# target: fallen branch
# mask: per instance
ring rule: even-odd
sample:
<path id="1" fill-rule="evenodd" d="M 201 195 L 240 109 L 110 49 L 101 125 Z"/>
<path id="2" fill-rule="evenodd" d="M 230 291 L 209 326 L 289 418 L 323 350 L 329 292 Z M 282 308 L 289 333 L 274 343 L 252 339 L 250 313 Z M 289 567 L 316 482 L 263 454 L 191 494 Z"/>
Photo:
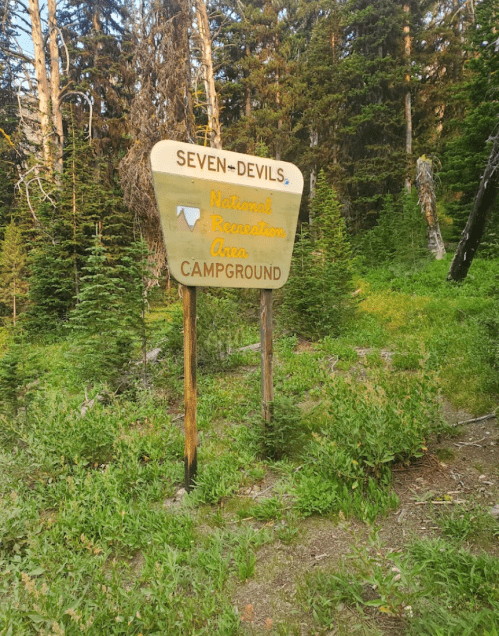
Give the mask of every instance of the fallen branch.
<path id="1" fill-rule="evenodd" d="M 468 420 L 460 421 L 452 425 L 452 427 L 456 427 L 458 426 L 470 424 L 478 422 L 483 421 L 497 417 L 496 413 L 491 413 L 477 418 L 473 418 Z"/>
<path id="2" fill-rule="evenodd" d="M 441 501 L 436 501 L 430 500 L 431 501 L 427 501 L 415 502 L 414 505 L 424 505 L 429 504 L 440 505 L 461 504 L 463 504 L 467 502 L 464 500 Z"/>
<path id="3" fill-rule="evenodd" d="M 263 494 L 267 492 L 273 488 L 273 486 L 274 485 L 270 486 L 264 490 L 258 492 L 251 496 L 255 499 Z"/>
<path id="4" fill-rule="evenodd" d="M 464 446 L 470 446 L 483 447 L 478 443 L 490 438 L 486 436 L 474 442 L 463 442 L 455 443 L 454 445 L 459 448 L 463 447 Z"/>

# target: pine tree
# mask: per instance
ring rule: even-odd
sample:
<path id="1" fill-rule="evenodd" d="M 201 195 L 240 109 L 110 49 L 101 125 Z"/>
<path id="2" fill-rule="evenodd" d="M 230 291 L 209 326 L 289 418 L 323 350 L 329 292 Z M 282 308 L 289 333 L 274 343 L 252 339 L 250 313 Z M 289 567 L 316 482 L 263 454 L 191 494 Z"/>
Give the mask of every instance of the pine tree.
<path id="1" fill-rule="evenodd" d="M 353 308 L 352 297 L 352 276 L 351 253 L 340 205 L 334 191 L 326 181 L 325 171 L 319 173 L 315 197 L 312 204 L 313 210 L 315 241 L 309 227 L 304 225 L 294 251 L 290 278 L 283 290 L 283 299 L 282 312 L 286 326 L 297 335 L 312 338 L 320 338 L 328 335 L 336 337 L 352 315 Z"/>
<path id="2" fill-rule="evenodd" d="M 300 37 L 307 22 L 306 15 L 299 16 L 299 3 L 271 2 L 267 0 L 254 0 L 246 3 L 232 2 L 222 6 L 213 30 L 220 29 L 220 35 L 215 43 L 214 54 L 219 72 L 220 99 L 222 104 L 221 117 L 224 128 L 224 147 L 251 154 L 259 154 L 264 147 L 268 157 L 291 160 L 303 142 L 300 132 L 299 115 L 304 86 L 298 62 L 303 45 Z"/>
<path id="3" fill-rule="evenodd" d="M 141 349 L 144 366 L 147 336 L 145 318 L 147 303 L 147 289 L 150 282 L 147 249 L 143 240 L 138 241 L 125 250 L 118 263 L 111 260 L 100 235 L 94 238 L 94 244 L 89 250 L 90 254 L 81 279 L 81 289 L 78 295 L 78 304 L 71 313 L 69 326 L 75 336 L 76 348 L 75 364 L 82 379 L 93 382 L 107 382 L 116 387 L 122 382 L 125 369 L 132 358 L 133 352 L 138 343 Z M 143 365 L 143 378 L 146 371 Z"/>
<path id="4" fill-rule="evenodd" d="M 18 315 L 27 294 L 27 283 L 26 252 L 24 247 L 22 233 L 13 221 L 12 222 L 6 227 L 4 239 L 0 244 L 0 300 L 8 305 L 11 309 L 13 324 L 16 325 Z"/>
<path id="5" fill-rule="evenodd" d="M 9 9 L 9 3 L 4 3 L 0 9 L 0 20 L 1 24 L 0 33 L 0 239 L 3 238 L 4 226 L 11 220 L 13 211 L 15 194 L 14 187 L 19 177 L 18 172 L 26 158 L 21 142 L 23 138 L 19 109 L 18 94 L 21 102 L 23 98 L 23 83 L 19 81 L 22 70 L 19 60 L 7 53 L 13 38 L 16 34 L 16 29 L 13 23 L 13 17 Z"/>
<path id="6" fill-rule="evenodd" d="M 13 331 L 13 335 L 8 342 L 3 354 L 0 358 L 0 413 L 9 416 L 17 417 L 22 408 L 27 416 L 30 398 L 36 389 L 32 383 L 34 379 L 40 376 L 38 360 L 30 347 L 26 345 L 22 331 L 18 328 Z"/>
<path id="7" fill-rule="evenodd" d="M 124 323 L 127 329 L 132 333 L 134 338 L 140 344 L 142 367 L 142 381 L 145 386 L 147 379 L 147 346 L 148 332 L 146 320 L 146 314 L 148 307 L 148 294 L 157 282 L 152 271 L 149 251 L 145 240 L 141 237 L 126 249 L 124 255 L 120 260 L 119 270 L 123 279 L 124 289 L 124 294 L 122 299 L 124 312 Z"/>
<path id="8" fill-rule="evenodd" d="M 413 268 L 428 258 L 428 252 L 426 235 L 427 231 L 425 219 L 419 207 L 416 193 L 403 192 L 397 197 L 388 194 L 384 199 L 382 208 L 375 226 L 361 235 L 358 241 L 358 253 L 363 263 L 368 267 L 374 267 L 385 264 L 392 268 Z"/>
<path id="9" fill-rule="evenodd" d="M 310 132 L 311 146 L 304 156 L 313 174 L 316 166 L 324 167 L 343 203 L 349 229 L 356 231 L 373 225 L 387 193 L 397 194 L 408 176 L 406 104 L 408 92 L 408 64 L 404 28 L 409 28 L 412 35 L 416 35 L 422 25 L 418 2 L 401 3 L 394 0 L 381 0 L 375 3 L 365 0 L 351 0 L 347 2 L 329 2 L 328 9 L 316 24 L 307 54 L 306 73 L 308 89 L 304 102 L 304 120 Z"/>
<path id="10" fill-rule="evenodd" d="M 89 121 L 89 104 L 77 91 L 88 96 L 93 104 L 92 112 L 91 133 L 95 154 L 99 157 L 101 164 L 105 156 L 111 167 L 117 164 L 117 154 L 124 152 L 128 146 L 126 135 L 126 115 L 129 111 L 134 92 L 134 84 L 135 78 L 131 68 L 132 35 L 129 30 L 130 18 L 129 3 L 122 0 L 70 0 L 61 11 L 61 26 L 66 36 L 71 63 L 69 70 L 69 75 L 73 96 L 69 97 L 76 109 L 76 120 L 80 129 L 86 129 Z M 95 166 L 99 169 L 103 166 Z"/>
<path id="11" fill-rule="evenodd" d="M 89 248 L 93 245 L 97 226 L 110 257 L 116 261 L 133 239 L 132 226 L 132 212 L 125 208 L 117 180 L 117 170 L 108 171 L 106 158 L 98 156 L 94 145 L 76 125 L 71 104 L 65 158 L 65 170 L 62 176 L 61 188 L 55 207 L 44 204 L 37 207 L 41 224 L 34 231 L 33 247 L 30 257 L 31 265 L 29 318 L 30 328 L 33 332 L 56 330 L 75 306 L 80 287 L 80 280 L 89 255 Z"/>
<path id="12" fill-rule="evenodd" d="M 447 210 L 454 220 L 454 238 L 457 239 L 465 224 L 472 207 L 473 201 L 491 149 L 491 140 L 497 128 L 499 109 L 497 98 L 499 87 L 499 57 L 496 51 L 497 43 L 497 24 L 499 16 L 499 0 L 490 0 L 489 2 L 476 4 L 476 20 L 473 27 L 468 30 L 470 53 L 465 80 L 459 88 L 459 97 L 466 107 L 464 120 L 453 122 L 460 134 L 448 142 L 445 149 L 441 178 L 444 185 L 454 194 L 448 198 Z M 495 202 L 491 215 L 493 220 L 498 215 L 499 202 Z"/>
<path id="13" fill-rule="evenodd" d="M 82 378 L 87 381 L 98 381 L 116 383 L 125 365 L 130 359 L 132 345 L 130 335 L 124 324 L 122 312 L 124 291 L 124 285 L 114 266 L 110 263 L 100 235 L 96 235 L 94 244 L 89 250 L 90 254 L 81 279 L 81 288 L 77 298 L 78 302 L 75 309 L 71 312 L 69 326 L 75 335 L 76 343 L 76 351 L 75 364 Z"/>

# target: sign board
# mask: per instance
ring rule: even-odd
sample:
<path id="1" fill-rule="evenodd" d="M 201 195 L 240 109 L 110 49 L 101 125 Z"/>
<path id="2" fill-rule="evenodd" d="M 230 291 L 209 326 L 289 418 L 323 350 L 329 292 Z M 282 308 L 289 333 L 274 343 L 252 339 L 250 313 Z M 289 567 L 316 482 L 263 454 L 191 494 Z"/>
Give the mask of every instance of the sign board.
<path id="1" fill-rule="evenodd" d="M 177 281 L 186 286 L 241 287 L 274 289 L 282 287 L 288 278 L 303 186 L 303 177 L 299 169 L 290 163 L 172 141 L 161 141 L 154 146 L 151 153 L 151 167 L 170 270 Z"/>

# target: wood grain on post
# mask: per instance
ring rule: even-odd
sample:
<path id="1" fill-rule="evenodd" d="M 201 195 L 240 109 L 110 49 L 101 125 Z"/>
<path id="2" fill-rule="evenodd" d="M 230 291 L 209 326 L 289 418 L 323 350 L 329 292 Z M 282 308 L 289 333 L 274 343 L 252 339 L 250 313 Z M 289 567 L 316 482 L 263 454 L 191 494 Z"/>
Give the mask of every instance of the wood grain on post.
<path id="1" fill-rule="evenodd" d="M 273 358 L 272 325 L 272 290 L 268 289 L 262 289 L 260 301 L 260 327 L 261 349 L 262 416 L 265 422 L 271 422 L 273 415 L 273 372 L 272 368 Z"/>
<path id="2" fill-rule="evenodd" d="M 192 489 L 197 470 L 197 430 L 196 415 L 197 393 L 197 381 L 196 376 L 197 366 L 196 308 L 197 287 L 183 286 L 183 311 L 184 341 L 184 373 L 185 425 L 185 486 L 187 493 Z"/>

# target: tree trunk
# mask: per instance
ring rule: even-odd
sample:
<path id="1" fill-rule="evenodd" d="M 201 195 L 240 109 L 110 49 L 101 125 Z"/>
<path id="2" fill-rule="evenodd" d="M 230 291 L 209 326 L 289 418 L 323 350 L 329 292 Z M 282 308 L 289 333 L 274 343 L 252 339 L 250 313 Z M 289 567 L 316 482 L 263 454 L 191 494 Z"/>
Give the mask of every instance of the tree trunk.
<path id="1" fill-rule="evenodd" d="M 441 260 L 446 253 L 440 231 L 436 208 L 436 197 L 435 195 L 432 162 L 423 156 L 417 160 L 417 184 L 421 209 L 425 217 L 427 224 L 428 250 L 434 255 L 437 260 Z"/>
<path id="2" fill-rule="evenodd" d="M 461 281 L 466 277 L 482 237 L 489 214 L 497 194 L 499 158 L 499 131 L 493 137 L 493 146 L 484 173 L 481 178 L 478 191 L 474 201 L 473 207 L 452 261 L 447 280 Z"/>
<path id="3" fill-rule="evenodd" d="M 246 82 L 245 91 L 245 117 L 250 118 L 252 110 L 251 93 L 251 87 L 249 81 L 249 70 L 245 75 Z M 246 45 L 245 50 L 246 57 L 249 58 L 250 56 L 250 50 L 248 45 Z"/>
<path id="4" fill-rule="evenodd" d="M 407 15 L 407 21 L 404 27 L 404 43 L 406 66 L 405 81 L 407 85 L 407 88 L 405 96 L 405 110 L 406 132 L 406 153 L 408 161 L 408 170 L 410 170 L 410 161 L 412 153 L 412 122 L 411 99 L 410 85 L 411 77 L 410 73 L 411 55 L 411 45 L 410 26 L 409 22 L 410 16 L 410 6 L 406 3 L 403 8 L 404 11 Z M 405 181 L 405 187 L 408 192 L 411 192 L 412 182 L 410 174 L 407 174 Z"/>
<path id="5" fill-rule="evenodd" d="M 52 169 L 53 163 L 50 135 L 51 134 L 50 115 L 50 102 L 49 83 L 47 75 L 43 36 L 41 24 L 40 11 L 38 0 L 29 0 L 29 6 L 34 54 L 35 77 L 37 81 L 41 136 L 43 164 L 49 169 Z"/>
<path id="6" fill-rule="evenodd" d="M 309 205 L 309 225 L 313 230 L 314 220 L 312 202 L 315 195 L 317 180 L 317 166 L 314 162 L 311 168 L 310 175 L 310 182 Z M 317 130 L 310 130 L 310 148 L 313 149 L 318 146 L 319 136 Z"/>
<path id="7" fill-rule="evenodd" d="M 14 278 L 13 297 L 13 325 L 15 328 L 16 324 L 17 315 L 16 312 L 16 297 L 17 293 L 16 286 L 16 281 Z"/>
<path id="8" fill-rule="evenodd" d="M 54 163 L 53 167 L 55 171 L 56 182 L 59 187 L 63 170 L 63 154 L 64 136 L 62 112 L 60 104 L 60 59 L 59 50 L 57 42 L 58 34 L 58 29 L 56 19 L 56 0 L 48 0 L 48 13 L 50 64 L 50 86 L 51 98 L 52 120 L 55 135 L 52 140 L 53 147 Z"/>
<path id="9" fill-rule="evenodd" d="M 205 87 L 210 143 L 211 148 L 221 149 L 221 133 L 218 98 L 215 85 L 212 54 L 212 48 L 210 31 L 206 5 L 204 0 L 196 0 L 196 9 L 198 28 L 198 33 L 201 56 L 201 64 L 203 68 L 203 78 Z"/>

